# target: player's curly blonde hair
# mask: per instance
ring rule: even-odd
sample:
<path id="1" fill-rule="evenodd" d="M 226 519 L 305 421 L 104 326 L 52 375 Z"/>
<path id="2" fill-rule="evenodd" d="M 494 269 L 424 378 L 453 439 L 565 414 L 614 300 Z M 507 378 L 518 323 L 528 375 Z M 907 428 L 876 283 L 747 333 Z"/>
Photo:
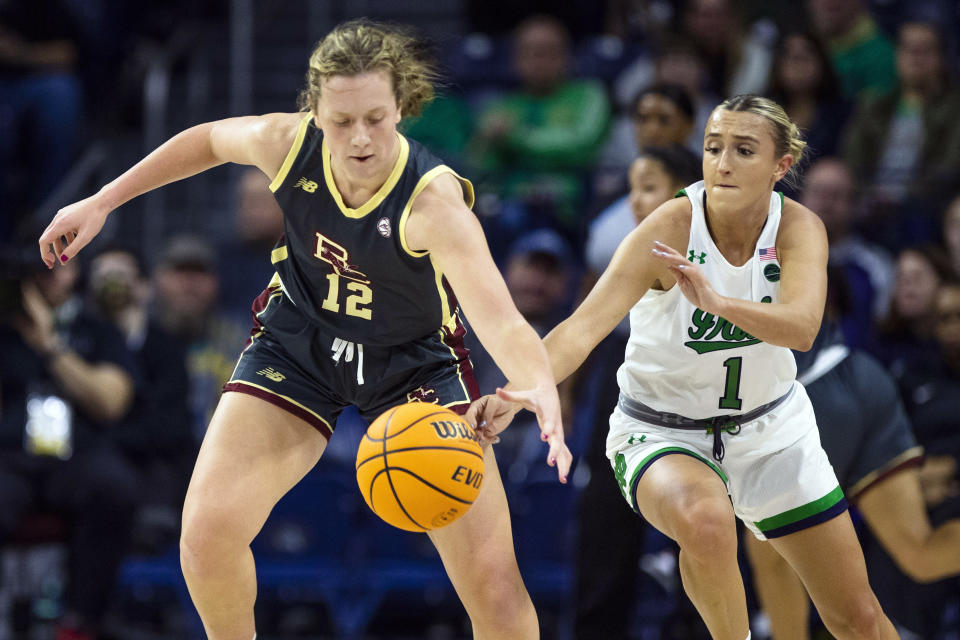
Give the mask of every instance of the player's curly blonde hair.
<path id="1" fill-rule="evenodd" d="M 353 76 L 373 71 L 386 71 L 391 78 L 397 103 L 403 116 L 416 116 L 434 96 L 434 83 L 438 77 L 435 67 L 426 59 L 425 48 L 418 40 L 399 28 L 363 19 L 355 19 L 337 26 L 318 43 L 310 57 L 305 89 L 301 91 L 298 101 L 300 109 L 313 112 L 320 97 L 323 80 L 333 76 Z"/>
<path id="2" fill-rule="evenodd" d="M 784 179 L 787 183 L 795 185 L 798 178 L 798 167 L 802 159 L 807 143 L 802 139 L 800 131 L 796 124 L 791 120 L 781 105 L 768 98 L 752 94 L 741 94 L 728 99 L 719 105 L 719 109 L 737 112 L 749 112 L 763 117 L 770 123 L 777 156 L 788 154 L 793 158 L 793 164 Z"/>

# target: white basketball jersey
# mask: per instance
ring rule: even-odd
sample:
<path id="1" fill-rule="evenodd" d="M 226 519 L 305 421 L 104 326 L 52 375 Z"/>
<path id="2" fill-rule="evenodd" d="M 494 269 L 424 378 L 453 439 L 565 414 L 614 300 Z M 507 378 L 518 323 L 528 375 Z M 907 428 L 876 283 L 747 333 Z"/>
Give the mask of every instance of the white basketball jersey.
<path id="1" fill-rule="evenodd" d="M 619 387 L 625 395 L 654 409 L 696 419 L 746 412 L 779 398 L 790 389 L 796 375 L 796 363 L 789 348 L 767 344 L 721 318 L 700 310 L 687 300 L 677 285 L 666 291 L 649 290 L 630 312 L 631 333 L 625 355 L 625 361 L 618 372 Z M 780 301 L 780 267 L 776 252 L 776 240 L 781 218 L 782 195 L 771 193 L 768 216 L 752 257 L 741 267 L 730 265 L 714 244 L 707 227 L 704 206 L 704 185 L 702 181 L 685 188 L 685 193 L 692 205 L 692 219 L 686 255 L 690 261 L 698 265 L 716 292 L 723 296 L 776 304 Z"/>

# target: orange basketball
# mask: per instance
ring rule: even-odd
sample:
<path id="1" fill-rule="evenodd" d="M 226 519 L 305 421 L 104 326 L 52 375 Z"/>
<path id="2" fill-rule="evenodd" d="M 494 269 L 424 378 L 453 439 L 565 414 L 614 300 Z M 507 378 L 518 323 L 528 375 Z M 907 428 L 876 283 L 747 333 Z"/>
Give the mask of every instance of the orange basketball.
<path id="1" fill-rule="evenodd" d="M 415 402 L 394 407 L 382 414 L 370 425 L 359 446 L 356 462 L 357 481 L 366 503 L 378 516 L 391 525 L 409 531 L 422 532 L 448 525 L 466 512 L 479 493 L 483 479 L 483 455 L 475 431 L 463 418 L 452 411 L 435 404 Z"/>

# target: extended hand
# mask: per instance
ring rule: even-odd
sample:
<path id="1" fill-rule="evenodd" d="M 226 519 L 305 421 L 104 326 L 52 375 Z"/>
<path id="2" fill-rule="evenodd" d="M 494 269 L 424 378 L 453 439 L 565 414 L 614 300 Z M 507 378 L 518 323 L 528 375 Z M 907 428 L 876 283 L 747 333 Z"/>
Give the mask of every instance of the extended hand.
<path id="1" fill-rule="evenodd" d="M 60 209 L 39 239 L 41 258 L 49 269 L 54 267 L 58 260 L 64 262 L 74 256 L 96 236 L 102 228 L 110 209 L 104 206 L 96 195 L 95 195 Z"/>
<path id="2" fill-rule="evenodd" d="M 709 313 L 715 313 L 719 305 L 720 297 L 712 287 L 698 265 L 694 264 L 676 250 L 656 240 L 651 253 L 667 266 L 671 273 L 675 278 L 684 296 L 694 305 L 698 308 Z"/>
<path id="3" fill-rule="evenodd" d="M 485 446 L 499 442 L 498 434 L 508 427 L 516 413 L 522 408 L 518 405 L 504 400 L 495 394 L 483 396 L 471 404 L 464 416 L 469 423 L 475 426 L 477 434 L 480 438 L 481 445 Z"/>
<path id="4" fill-rule="evenodd" d="M 504 389 L 497 388 L 497 396 L 502 400 L 518 404 L 534 413 L 541 431 L 541 439 L 548 443 L 549 447 L 547 462 L 550 466 L 556 466 L 561 483 L 566 483 L 570 467 L 572 463 L 572 455 L 565 443 L 558 395 L 555 387 L 544 389 L 539 388 L 521 391 L 508 391 Z"/>

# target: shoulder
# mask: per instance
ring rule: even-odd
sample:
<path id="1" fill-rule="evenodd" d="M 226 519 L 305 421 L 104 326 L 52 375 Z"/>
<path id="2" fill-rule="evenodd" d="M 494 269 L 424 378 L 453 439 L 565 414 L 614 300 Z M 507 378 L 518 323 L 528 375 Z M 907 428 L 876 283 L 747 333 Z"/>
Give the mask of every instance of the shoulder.
<path id="1" fill-rule="evenodd" d="M 667 231 L 678 232 L 689 232 L 692 219 L 692 206 L 688 197 L 682 196 L 673 198 L 657 207 L 642 224 Z"/>
<path id="2" fill-rule="evenodd" d="M 419 213 L 448 210 L 452 207 L 467 209 L 464 199 L 464 191 L 461 183 L 452 171 L 443 171 L 428 181 L 414 198 L 412 206 L 413 212 Z"/>
<path id="3" fill-rule="evenodd" d="M 251 125 L 250 132 L 255 141 L 262 145 L 287 150 L 296 138 L 308 114 L 304 113 L 272 113 L 255 117 Z"/>
<path id="4" fill-rule="evenodd" d="M 807 238 L 811 236 L 821 237 L 826 243 L 826 230 L 820 217 L 805 206 L 789 198 L 784 198 L 781 214 L 781 221 L 777 241 L 784 240 L 788 241 L 799 236 Z"/>

